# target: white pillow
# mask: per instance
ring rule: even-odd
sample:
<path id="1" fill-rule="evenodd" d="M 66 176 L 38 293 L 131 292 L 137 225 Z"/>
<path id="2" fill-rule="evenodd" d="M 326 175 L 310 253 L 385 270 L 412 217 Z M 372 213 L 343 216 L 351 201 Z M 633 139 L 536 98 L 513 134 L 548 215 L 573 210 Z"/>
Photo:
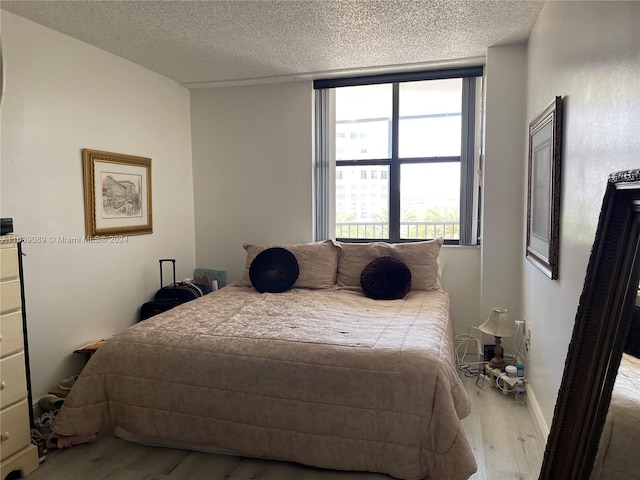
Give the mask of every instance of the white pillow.
<path id="1" fill-rule="evenodd" d="M 360 287 L 360 278 L 362 271 L 370 262 L 379 257 L 386 256 L 383 242 L 367 243 L 356 243 L 336 242 L 340 248 L 340 252 L 337 269 L 337 284 L 341 286 L 356 287 Z"/>
<path id="2" fill-rule="evenodd" d="M 412 290 L 435 290 L 440 288 L 438 258 L 440 249 L 443 243 L 443 237 L 430 241 L 387 244 L 388 251 L 388 255 L 400 260 L 408 266 L 412 274 Z"/>
<path id="3" fill-rule="evenodd" d="M 299 275 L 292 288 L 303 288 L 320 289 L 332 287 L 336 282 L 336 278 L 339 248 L 335 243 L 330 240 L 305 244 L 283 245 L 242 244 L 247 253 L 244 276 L 237 284 L 244 286 L 252 286 L 249 276 L 249 271 L 251 263 L 260 252 L 272 247 L 279 247 L 287 249 L 295 255 L 299 268 Z"/>
<path id="4" fill-rule="evenodd" d="M 340 248 L 340 256 L 338 260 L 337 275 L 337 284 L 341 286 L 360 287 L 360 274 L 368 263 L 376 258 L 384 256 L 390 256 L 403 262 L 411 270 L 412 278 L 411 290 L 434 290 L 442 288 L 440 280 L 442 269 L 438 261 L 439 252 L 443 242 L 443 237 L 428 241 L 400 243 L 392 244 L 383 242 L 365 243 L 356 243 L 336 242 Z"/>
<path id="5" fill-rule="evenodd" d="M 441 257 L 438 257 L 437 262 L 438 266 L 437 281 L 437 289 L 441 289 L 442 287 L 442 278 L 444 267 L 446 263 Z"/>

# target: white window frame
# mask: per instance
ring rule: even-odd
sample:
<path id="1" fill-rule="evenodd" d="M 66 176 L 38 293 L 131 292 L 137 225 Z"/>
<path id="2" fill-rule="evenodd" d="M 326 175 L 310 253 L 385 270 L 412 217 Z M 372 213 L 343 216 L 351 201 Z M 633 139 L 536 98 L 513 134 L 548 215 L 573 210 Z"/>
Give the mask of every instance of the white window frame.
<path id="1" fill-rule="evenodd" d="M 460 240 L 445 240 L 446 244 L 476 245 L 479 241 L 479 201 L 480 143 L 481 81 L 483 70 L 482 66 L 457 69 L 404 73 L 337 79 L 316 80 L 313 87 L 316 91 L 315 112 L 314 200 L 314 237 L 317 241 L 335 237 L 335 176 L 336 170 L 335 147 L 335 87 L 388 83 L 396 84 L 401 82 L 456 78 L 463 78 L 462 141 L 460 159 L 461 170 L 460 191 Z M 388 241 L 394 242 L 415 240 L 400 239 L 399 230 L 391 227 L 391 222 L 399 223 L 399 218 L 390 218 L 390 237 Z M 339 239 L 346 241 L 380 241 L 380 239 Z M 362 163 L 365 168 L 370 165 Z"/>

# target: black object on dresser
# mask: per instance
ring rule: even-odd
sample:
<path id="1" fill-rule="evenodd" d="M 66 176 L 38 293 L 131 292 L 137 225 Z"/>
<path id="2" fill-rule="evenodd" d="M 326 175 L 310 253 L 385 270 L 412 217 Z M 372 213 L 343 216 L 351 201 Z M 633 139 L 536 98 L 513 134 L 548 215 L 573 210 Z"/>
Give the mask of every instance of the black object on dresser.
<path id="1" fill-rule="evenodd" d="M 8 234 L 13 233 L 13 218 L 1 218 L 0 221 L 0 235 L 4 236 Z"/>

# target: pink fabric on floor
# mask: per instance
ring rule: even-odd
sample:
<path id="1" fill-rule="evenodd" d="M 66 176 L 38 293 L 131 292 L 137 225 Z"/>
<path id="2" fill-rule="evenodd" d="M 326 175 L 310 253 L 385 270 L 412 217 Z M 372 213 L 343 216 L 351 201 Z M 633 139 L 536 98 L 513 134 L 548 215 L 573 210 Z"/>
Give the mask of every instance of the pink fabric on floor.
<path id="1" fill-rule="evenodd" d="M 46 443 L 46 448 L 54 448 L 61 449 L 68 448 L 75 445 L 87 443 L 91 442 L 97 438 L 97 434 L 82 435 L 64 436 L 53 433 L 47 440 Z"/>

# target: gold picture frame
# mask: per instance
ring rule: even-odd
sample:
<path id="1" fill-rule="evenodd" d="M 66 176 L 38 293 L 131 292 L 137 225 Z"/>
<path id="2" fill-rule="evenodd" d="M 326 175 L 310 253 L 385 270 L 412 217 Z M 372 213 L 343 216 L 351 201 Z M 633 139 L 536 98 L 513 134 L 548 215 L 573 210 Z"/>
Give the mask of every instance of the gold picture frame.
<path id="1" fill-rule="evenodd" d="M 152 233 L 151 159 L 149 158 L 88 149 L 83 149 L 84 196 L 85 206 L 85 232 L 88 237 L 141 235 Z"/>
<path id="2" fill-rule="evenodd" d="M 528 175 L 526 254 L 526 258 L 552 280 L 558 279 L 561 172 L 562 134 L 562 97 L 557 96 L 529 126 Z"/>

